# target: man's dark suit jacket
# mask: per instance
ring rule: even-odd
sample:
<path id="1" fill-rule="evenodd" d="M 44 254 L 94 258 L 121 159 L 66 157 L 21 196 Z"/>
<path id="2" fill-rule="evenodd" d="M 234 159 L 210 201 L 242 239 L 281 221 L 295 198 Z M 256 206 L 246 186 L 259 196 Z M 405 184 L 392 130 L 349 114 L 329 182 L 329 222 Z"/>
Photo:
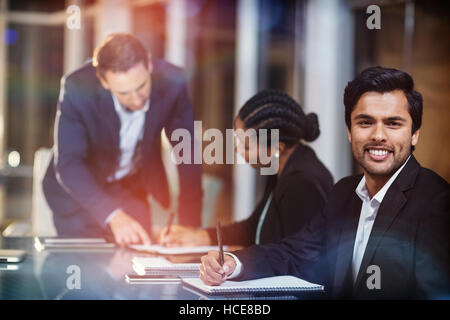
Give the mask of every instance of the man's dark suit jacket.
<path id="1" fill-rule="evenodd" d="M 283 274 L 292 274 L 311 281 L 324 283 L 332 298 L 380 299 L 423 298 L 450 298 L 449 263 L 449 226 L 450 200 L 449 183 L 430 170 L 421 167 L 412 155 L 408 162 L 388 190 L 381 204 L 371 232 L 355 284 L 353 281 L 351 267 L 354 244 L 362 203 L 355 190 L 363 175 L 344 178 L 336 184 L 322 213 L 316 216 L 306 227 L 296 234 L 276 244 L 252 247 L 235 253 L 244 265 L 241 279 L 258 278 Z M 369 289 L 367 283 L 373 273 L 368 273 L 367 268 L 373 264 L 380 268 L 381 289 Z"/>
<path id="2" fill-rule="evenodd" d="M 314 214 L 318 214 L 324 207 L 328 196 L 333 186 L 333 179 L 330 173 L 318 158 L 311 148 L 303 144 L 299 144 L 289 158 L 280 176 L 275 175 L 269 176 L 263 197 L 249 218 L 223 227 L 222 231 L 223 243 L 229 245 L 242 245 L 247 246 L 255 244 L 257 226 L 266 203 L 272 192 L 272 199 L 261 228 L 260 239 L 260 245 L 279 241 L 285 237 L 295 233 L 308 223 Z M 216 231 L 214 227 L 207 230 L 213 242 L 217 243 Z"/>
<path id="3" fill-rule="evenodd" d="M 146 113 L 138 173 L 128 180 L 124 187 L 117 183 L 108 183 L 107 179 L 117 171 L 120 158 L 120 120 L 116 112 L 110 91 L 104 89 L 96 76 L 96 69 L 89 63 L 63 78 L 56 116 L 54 154 L 43 181 L 44 194 L 53 213 L 58 234 L 94 236 L 105 230 L 105 220 L 116 208 L 122 208 L 147 227 L 150 220 L 145 196 L 151 195 L 166 207 L 170 200 L 167 180 L 161 157 L 160 135 L 163 128 L 169 138 L 176 128 L 186 128 L 193 135 L 193 110 L 189 101 L 185 79 L 182 70 L 162 60 L 153 59 L 152 87 L 150 97 L 150 107 Z M 178 166 L 180 186 L 179 207 L 179 222 L 185 225 L 200 226 L 200 217 L 202 196 L 201 181 L 201 165 L 183 164 Z M 141 196 L 136 196 L 135 189 L 140 189 Z"/>

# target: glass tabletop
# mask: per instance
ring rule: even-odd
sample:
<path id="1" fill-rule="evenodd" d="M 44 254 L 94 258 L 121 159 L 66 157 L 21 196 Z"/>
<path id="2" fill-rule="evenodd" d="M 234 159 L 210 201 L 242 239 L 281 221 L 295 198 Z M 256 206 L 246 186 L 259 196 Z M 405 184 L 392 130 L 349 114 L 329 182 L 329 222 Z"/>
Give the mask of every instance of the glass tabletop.
<path id="1" fill-rule="evenodd" d="M 17 249 L 26 250 L 27 256 L 23 262 L 15 264 L 0 264 L 0 299 L 109 299 L 194 300 L 201 298 L 199 295 L 184 289 L 181 283 L 172 283 L 130 284 L 125 281 L 125 274 L 133 274 L 131 259 L 138 254 L 133 251 L 122 248 L 44 250 L 40 252 L 34 249 L 34 238 L 0 238 L 0 249 Z"/>
<path id="2" fill-rule="evenodd" d="M 314 299 L 318 298 L 308 293 L 301 296 L 287 296 L 283 295 L 267 296 L 238 295 L 214 296 L 206 295 L 186 286 L 179 282 L 127 283 L 126 274 L 135 274 L 132 267 L 132 259 L 137 255 L 152 256 L 152 255 L 117 247 L 89 249 L 52 249 L 36 250 L 35 245 L 35 239 L 31 237 L 16 238 L 12 237 L 0 238 L 0 249 L 18 249 L 27 251 L 26 259 L 20 263 L 0 264 L 0 300 L 23 300 L 76 300 L 80 299 L 87 300 L 215 300 L 271 300 Z M 181 262 L 179 256 L 175 257 L 166 257 L 173 262 Z M 189 262 L 194 262 L 191 257 Z"/>

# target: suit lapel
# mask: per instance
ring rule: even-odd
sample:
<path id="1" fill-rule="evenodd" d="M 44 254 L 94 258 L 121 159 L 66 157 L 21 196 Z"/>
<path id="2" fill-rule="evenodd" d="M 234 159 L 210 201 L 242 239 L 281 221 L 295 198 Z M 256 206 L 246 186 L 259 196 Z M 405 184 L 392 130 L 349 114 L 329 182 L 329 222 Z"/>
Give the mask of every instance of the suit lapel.
<path id="1" fill-rule="evenodd" d="M 120 128 L 120 120 L 116 112 L 114 107 L 114 103 L 111 94 L 111 92 L 104 89 L 99 84 L 98 95 L 98 110 L 100 119 L 105 119 L 106 125 L 108 128 L 111 139 L 112 140 L 111 149 L 115 155 L 119 154 Z"/>
<path id="2" fill-rule="evenodd" d="M 373 257 L 375 251 L 384 235 L 391 225 L 407 201 L 407 199 L 404 192 L 412 187 L 420 166 L 412 154 L 411 157 L 406 165 L 392 184 L 383 199 L 374 222 L 372 229 L 355 284 L 355 288 L 357 288 L 366 272 L 366 270 Z"/>
<path id="3" fill-rule="evenodd" d="M 363 258 L 360 267 L 355 285 L 355 288 L 357 288 L 362 278 L 366 273 L 367 268 L 378 246 L 381 239 L 383 238 L 384 234 L 391 225 L 395 218 L 406 203 L 406 199 L 402 191 L 399 189 L 397 184 L 392 184 L 385 196 L 381 204 L 374 222 Z"/>
<path id="4" fill-rule="evenodd" d="M 351 263 L 355 238 L 362 204 L 362 202 L 354 191 L 351 193 L 349 206 L 343 209 L 345 213 L 344 220 L 341 225 L 340 233 L 338 242 L 336 246 L 337 250 L 334 283 L 334 292 L 337 293 L 342 292 L 348 284 L 346 282 L 348 274 L 351 270 Z"/>
<path id="5" fill-rule="evenodd" d="M 153 143 L 153 139 L 160 139 L 160 134 L 159 130 L 161 130 L 159 123 L 161 122 L 161 118 L 163 111 L 164 104 L 164 100 L 163 91 L 157 77 L 153 77 L 152 82 L 152 87 L 150 97 L 150 104 L 149 109 L 146 113 L 145 118 L 144 130 L 143 139 L 143 154 L 147 155 L 150 150 Z"/>

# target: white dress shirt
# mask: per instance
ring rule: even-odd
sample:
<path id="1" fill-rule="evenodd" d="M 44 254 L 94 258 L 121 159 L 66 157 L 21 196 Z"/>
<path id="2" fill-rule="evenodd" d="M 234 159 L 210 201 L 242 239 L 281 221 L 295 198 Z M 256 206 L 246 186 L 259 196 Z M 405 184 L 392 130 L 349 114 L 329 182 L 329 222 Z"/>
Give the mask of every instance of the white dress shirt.
<path id="1" fill-rule="evenodd" d="M 404 164 L 400 167 L 382 188 L 377 193 L 371 200 L 366 185 L 365 176 L 362 178 L 355 191 L 363 202 L 355 240 L 352 263 L 352 271 L 354 282 L 356 279 L 368 241 L 379 207 L 385 195 L 389 188 L 395 180 L 410 158 L 409 156 Z M 236 263 L 236 267 L 232 274 L 227 279 L 232 279 L 238 277 L 242 271 L 242 262 L 234 255 L 227 252 L 227 254 L 233 257 Z"/>
<path id="2" fill-rule="evenodd" d="M 352 270 L 353 280 L 356 281 L 357 277 L 364 254 L 375 219 L 382 201 L 386 193 L 408 161 L 409 157 L 404 164 L 398 169 L 378 192 L 377 192 L 371 199 L 367 188 L 365 176 L 362 178 L 355 191 L 356 193 L 362 201 L 360 216 L 355 240 L 352 260 Z"/>
<path id="3" fill-rule="evenodd" d="M 115 110 L 119 117 L 121 126 L 120 127 L 120 143 L 119 145 L 121 154 L 120 155 L 119 166 L 112 176 L 107 179 L 110 182 L 124 178 L 132 169 L 132 162 L 136 146 L 138 142 L 143 136 L 146 112 L 148 111 L 150 103 L 150 99 L 147 100 L 143 108 L 135 111 L 127 111 L 120 103 L 115 95 L 111 93 Z M 104 224 L 108 224 L 114 215 L 120 208 L 116 208 L 106 219 Z"/>
<path id="4" fill-rule="evenodd" d="M 256 233 L 255 244 L 258 245 L 260 244 L 260 237 L 261 229 L 265 219 L 268 209 L 270 205 L 273 193 L 271 193 L 268 198 L 265 205 L 258 222 Z M 227 254 L 234 258 L 236 262 L 236 267 L 232 274 L 227 279 L 231 279 L 236 277 L 240 275 L 242 267 L 242 263 L 239 260 L 234 254 L 228 252 L 224 253 Z"/>
<path id="5" fill-rule="evenodd" d="M 228 279 L 232 279 L 237 277 L 241 274 L 242 270 L 242 262 L 233 254 L 228 252 L 224 253 L 232 257 L 233 257 L 236 263 L 236 267 L 232 273 L 228 278 Z"/>
<path id="6" fill-rule="evenodd" d="M 119 117 L 121 125 L 120 130 L 120 149 L 121 153 L 120 157 L 119 166 L 114 175 L 113 180 L 119 180 L 128 174 L 132 167 L 132 161 L 136 146 L 139 140 L 142 138 L 144 129 L 145 119 L 145 115 L 149 108 L 149 98 L 143 108 L 135 111 L 128 111 L 123 107 L 121 105 L 115 95 L 112 94 L 115 110 Z"/>
<path id="7" fill-rule="evenodd" d="M 268 198 L 265 205 L 263 210 L 260 216 L 257 226 L 255 240 L 255 244 L 258 245 L 260 244 L 260 238 L 262 226 L 265 220 L 266 215 L 271 202 L 272 197 L 272 193 L 271 193 Z"/>

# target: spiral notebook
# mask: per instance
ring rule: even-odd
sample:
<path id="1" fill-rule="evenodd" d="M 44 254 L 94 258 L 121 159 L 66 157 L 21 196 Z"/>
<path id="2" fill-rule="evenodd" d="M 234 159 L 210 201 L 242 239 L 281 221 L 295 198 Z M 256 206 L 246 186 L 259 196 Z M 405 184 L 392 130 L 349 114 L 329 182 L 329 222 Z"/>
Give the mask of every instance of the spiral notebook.
<path id="1" fill-rule="evenodd" d="M 135 272 L 139 275 L 159 275 L 157 274 L 187 276 L 194 277 L 199 275 L 199 269 L 200 263 L 173 263 L 162 257 L 134 257 L 132 260 L 132 265 Z"/>
<path id="2" fill-rule="evenodd" d="M 200 278 L 186 278 L 182 279 L 183 283 L 189 286 L 209 294 L 238 294 L 243 293 L 247 294 L 264 293 L 292 293 L 310 291 L 323 291 L 324 287 L 321 285 L 315 284 L 293 276 L 277 276 L 272 277 L 243 281 L 226 281 L 219 286 L 213 286 L 205 285 Z"/>
<path id="3" fill-rule="evenodd" d="M 220 294 L 213 295 L 202 292 L 200 290 L 191 288 L 186 285 L 182 288 L 192 294 L 196 296 L 198 300 L 229 300 L 227 301 L 236 300 L 294 300 L 298 300 L 299 298 L 296 293 L 261 293 L 263 294 L 254 293 L 248 294 L 244 293 L 236 294 L 224 294 L 218 295 Z M 179 282 L 182 282 L 181 277 Z"/>

